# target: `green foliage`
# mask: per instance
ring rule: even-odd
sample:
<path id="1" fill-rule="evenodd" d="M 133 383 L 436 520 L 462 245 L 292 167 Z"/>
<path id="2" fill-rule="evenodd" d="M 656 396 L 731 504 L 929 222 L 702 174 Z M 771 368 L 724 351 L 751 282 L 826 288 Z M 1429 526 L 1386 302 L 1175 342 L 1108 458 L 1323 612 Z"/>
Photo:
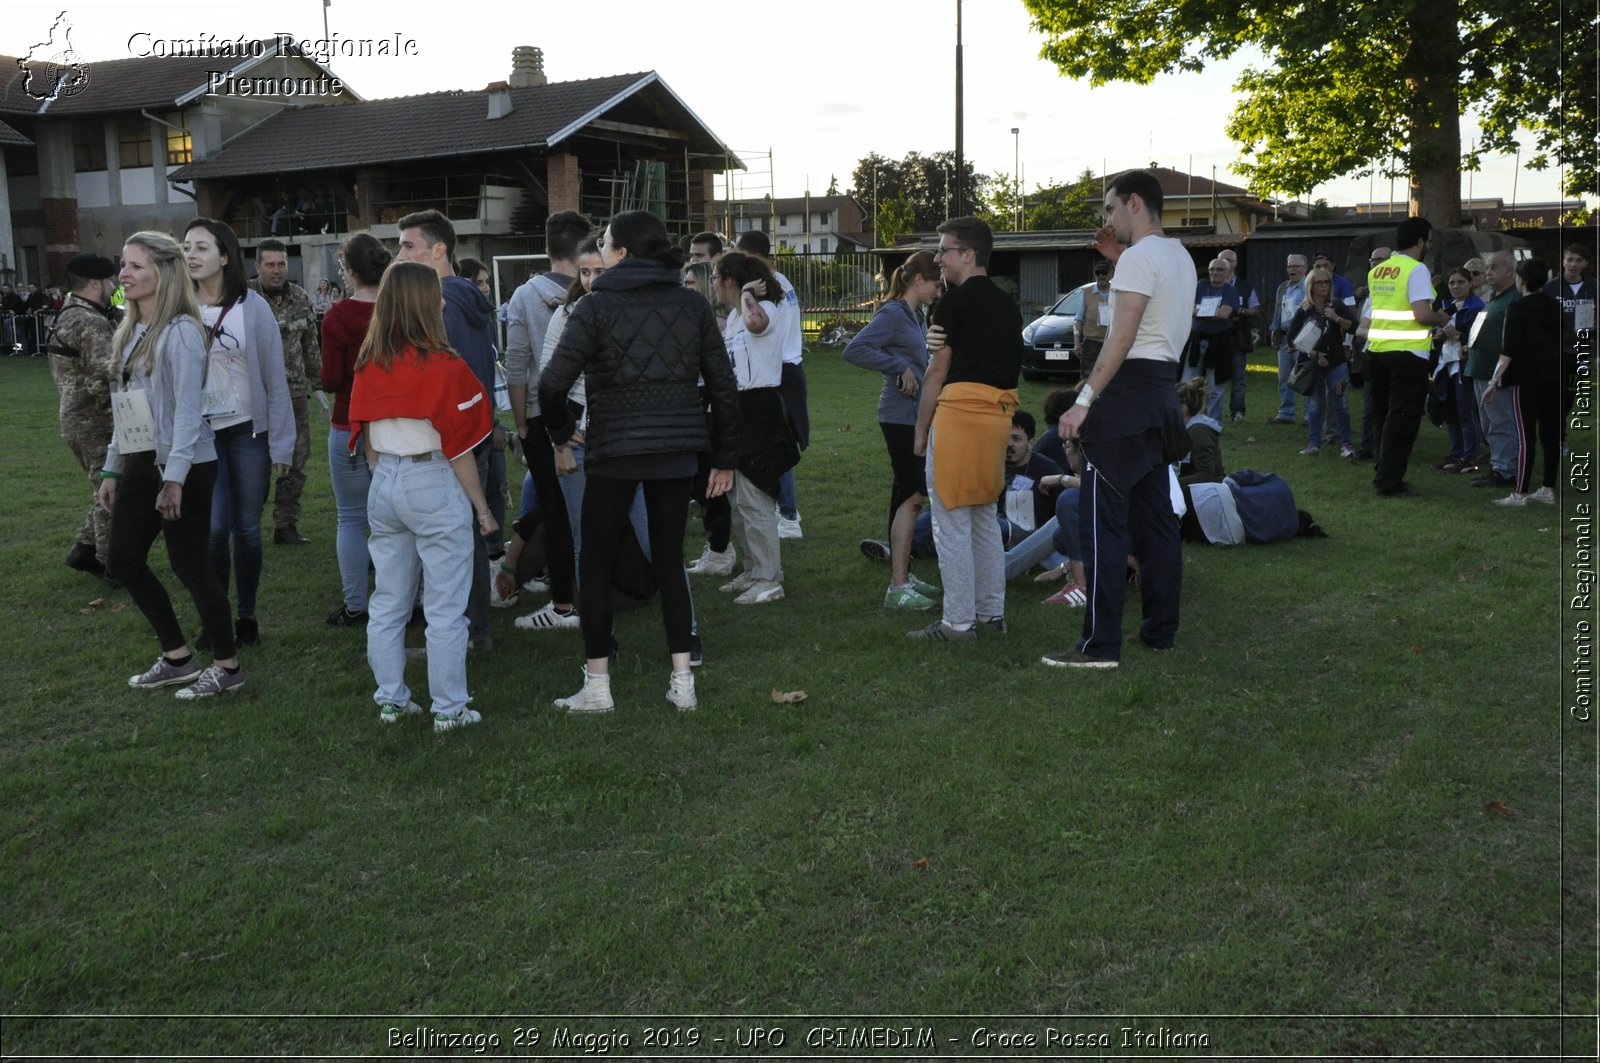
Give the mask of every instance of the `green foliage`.
<path id="1" fill-rule="evenodd" d="M 1099 193 L 1098 176 L 1086 168 L 1074 181 L 1046 186 L 1037 185 L 1023 196 L 1024 227 L 1027 231 L 1093 229 L 1099 225 L 1099 211 L 1089 203 L 1090 197 Z M 996 180 L 991 183 L 988 197 L 980 215 L 997 231 L 1011 231 L 1016 229 L 1016 206 L 1010 180 Z"/>
<path id="2" fill-rule="evenodd" d="M 910 200 L 901 196 L 883 199 L 878 205 L 876 243 L 881 247 L 891 246 L 899 237 L 915 231 L 916 225 L 916 212 Z"/>
<path id="3" fill-rule="evenodd" d="M 1241 169 L 1257 193 L 1304 194 L 1323 181 L 1349 174 L 1408 173 L 1442 202 L 1461 166 L 1460 117 L 1471 107 L 1485 128 L 1477 151 L 1510 151 L 1522 143 L 1519 129 L 1531 132 L 1534 154 L 1524 163 L 1537 169 L 1556 157 L 1566 166 L 1567 192 L 1600 192 L 1596 174 L 1596 18 L 1592 7 L 1562 16 L 1558 0 L 1400 0 L 1385 4 L 1242 5 L 1214 0 L 1176 0 L 1158 10 L 1135 0 L 1024 0 L 1035 28 L 1046 37 L 1041 54 L 1070 76 L 1098 85 L 1117 80 L 1146 84 L 1162 73 L 1199 70 L 1248 48 L 1266 53 L 1266 66 L 1247 68 L 1235 84 L 1239 100 L 1226 129 L 1245 154 Z M 1551 99 L 1560 95 L 1564 108 L 1552 110 Z"/>
<path id="4" fill-rule="evenodd" d="M 831 196 L 835 196 L 841 194 L 838 184 L 836 175 L 830 175 L 830 181 L 827 189 L 824 195 Z"/>
<path id="5" fill-rule="evenodd" d="M 912 152 L 897 162 L 873 153 L 861 159 L 852 173 L 851 193 L 870 213 L 875 193 L 879 207 L 892 199 L 903 199 L 912 206 L 912 223 L 908 231 L 930 231 L 953 215 L 957 190 L 953 151 L 943 151 L 928 155 Z M 981 209 L 992 179 L 976 172 L 971 161 L 967 159 L 962 187 L 965 210 L 976 215 Z"/>
<path id="6" fill-rule="evenodd" d="M 1333 220 L 1336 216 L 1336 212 L 1324 197 L 1319 197 L 1312 204 L 1309 211 L 1309 220 L 1314 221 Z"/>

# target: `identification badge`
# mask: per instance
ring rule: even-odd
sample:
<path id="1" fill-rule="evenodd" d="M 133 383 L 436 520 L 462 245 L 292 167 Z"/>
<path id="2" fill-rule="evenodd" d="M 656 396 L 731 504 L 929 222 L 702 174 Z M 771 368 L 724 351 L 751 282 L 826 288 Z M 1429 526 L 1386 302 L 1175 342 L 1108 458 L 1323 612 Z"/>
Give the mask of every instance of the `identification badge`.
<path id="1" fill-rule="evenodd" d="M 1111 325 L 1112 314 L 1109 302 L 1102 301 L 1097 306 L 1097 319 L 1098 323 L 1101 328 L 1109 328 Z"/>
<path id="2" fill-rule="evenodd" d="M 1201 299 L 1197 306 L 1196 316 L 1203 318 L 1216 318 L 1222 300 L 1220 296 L 1209 296 Z"/>
<path id="3" fill-rule="evenodd" d="M 1596 303 L 1592 300 L 1584 300 L 1576 303 L 1574 310 L 1574 330 L 1594 330 L 1596 323 Z"/>
<path id="4" fill-rule="evenodd" d="M 155 426 L 147 392 L 143 390 L 114 392 L 111 397 L 114 426 L 114 437 L 119 453 L 124 455 L 155 450 Z"/>
<path id="5" fill-rule="evenodd" d="M 1033 482 L 1028 477 L 1018 476 L 1013 481 L 1012 486 L 1005 492 L 1005 502 L 1006 516 L 1012 525 L 1026 532 L 1033 532 L 1035 519 L 1033 500 Z"/>

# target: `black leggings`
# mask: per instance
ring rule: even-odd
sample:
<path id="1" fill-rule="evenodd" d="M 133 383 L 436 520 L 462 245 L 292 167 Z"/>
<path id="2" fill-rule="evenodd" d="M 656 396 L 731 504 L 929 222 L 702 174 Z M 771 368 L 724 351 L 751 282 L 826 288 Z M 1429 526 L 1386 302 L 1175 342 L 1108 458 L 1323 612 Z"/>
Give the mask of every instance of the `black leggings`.
<path id="1" fill-rule="evenodd" d="M 575 572 L 574 547 L 566 505 L 554 464 L 554 450 L 541 418 L 529 418 L 527 435 L 522 439 L 523 453 L 533 479 L 537 503 L 543 516 L 542 529 L 545 544 L 546 566 L 552 601 L 566 603 L 573 602 Z"/>
<path id="2" fill-rule="evenodd" d="M 880 422 L 880 428 L 885 439 L 892 470 L 892 483 L 888 520 L 889 536 L 892 540 L 894 519 L 901 505 L 912 496 L 918 494 L 926 496 L 925 459 L 914 454 L 915 426 Z"/>
<path id="3" fill-rule="evenodd" d="M 1542 448 L 1543 466 L 1543 486 L 1553 490 L 1557 480 L 1560 448 L 1561 399 L 1559 385 L 1553 382 L 1521 385 L 1516 388 L 1517 395 L 1513 407 L 1516 427 L 1520 438 L 1520 451 L 1515 473 L 1515 491 L 1524 494 L 1532 492 L 1535 438 L 1536 431 Z"/>
<path id="4" fill-rule="evenodd" d="M 683 541 L 692 478 L 636 480 L 589 474 L 585 487 L 581 519 L 580 618 L 587 660 L 606 658 L 610 654 L 613 620 L 612 579 L 635 490 L 643 484 L 653 570 L 657 580 L 669 653 L 688 653 L 691 648 L 692 608 L 683 559 Z"/>
<path id="5" fill-rule="evenodd" d="M 191 595 L 216 659 L 230 659 L 237 653 L 228 597 L 209 562 L 211 508 L 217 461 L 192 464 L 184 484 L 178 521 L 164 521 L 154 505 L 163 483 L 151 451 L 127 456 L 113 506 L 107 576 L 121 582 L 154 630 L 164 653 L 186 646 L 186 638 L 164 586 L 147 565 L 149 552 L 158 534 L 164 535 L 170 566 Z"/>

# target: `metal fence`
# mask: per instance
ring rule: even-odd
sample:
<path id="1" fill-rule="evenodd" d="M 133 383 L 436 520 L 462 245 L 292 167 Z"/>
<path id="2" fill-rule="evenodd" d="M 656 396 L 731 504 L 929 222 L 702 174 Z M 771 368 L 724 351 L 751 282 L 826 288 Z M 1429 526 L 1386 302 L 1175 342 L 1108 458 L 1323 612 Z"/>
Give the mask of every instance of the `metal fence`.
<path id="1" fill-rule="evenodd" d="M 841 325 L 852 331 L 865 324 L 871 317 L 886 288 L 879 275 L 882 260 L 870 252 L 805 252 L 784 249 L 774 255 L 774 265 L 794 286 L 802 308 L 803 327 L 808 341 Z"/>

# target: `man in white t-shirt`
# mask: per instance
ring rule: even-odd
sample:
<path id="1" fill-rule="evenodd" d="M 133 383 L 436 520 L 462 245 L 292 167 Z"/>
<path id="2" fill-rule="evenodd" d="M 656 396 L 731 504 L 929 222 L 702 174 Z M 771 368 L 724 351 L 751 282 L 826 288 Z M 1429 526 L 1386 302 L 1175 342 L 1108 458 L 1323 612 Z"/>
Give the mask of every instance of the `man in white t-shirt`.
<path id="1" fill-rule="evenodd" d="M 1147 171 L 1128 171 L 1114 181 L 1105 196 L 1111 222 L 1096 234 L 1097 249 L 1116 262 L 1110 333 L 1073 407 L 1059 419 L 1059 433 L 1064 440 L 1079 439 L 1089 464 L 1082 478 L 1079 513 L 1089 598 L 1081 639 L 1074 648 L 1042 658 L 1048 666 L 1112 669 L 1119 665 L 1128 556 L 1137 556 L 1143 608 L 1140 640 L 1155 651 L 1172 648 L 1178 626 L 1182 560 L 1178 518 L 1173 509 L 1170 464 L 1189 450 L 1174 383 L 1177 366 L 1190 331 L 1196 266 L 1180 242 L 1164 235 L 1160 223 L 1163 195 L 1158 179 Z"/>

